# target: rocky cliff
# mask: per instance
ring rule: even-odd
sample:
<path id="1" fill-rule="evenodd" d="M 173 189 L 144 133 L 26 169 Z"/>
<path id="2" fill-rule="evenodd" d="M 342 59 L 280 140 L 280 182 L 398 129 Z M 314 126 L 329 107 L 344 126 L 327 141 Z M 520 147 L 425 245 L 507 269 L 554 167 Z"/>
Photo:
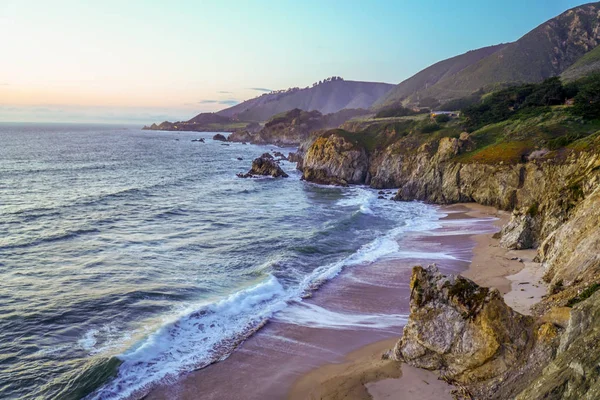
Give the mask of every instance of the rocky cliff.
<path id="1" fill-rule="evenodd" d="M 480 287 L 461 277 L 442 276 L 433 268 L 415 268 L 411 284 L 411 317 L 394 352 L 398 358 L 418 367 L 440 370 L 446 378 L 464 386 L 475 398 L 490 399 L 596 399 L 600 388 L 598 366 L 600 319 L 600 174 L 600 133 L 596 124 L 544 114 L 541 118 L 521 119 L 488 126 L 471 133 L 461 132 L 452 122 L 431 132 L 432 123 L 428 120 L 370 122 L 345 124 L 344 128 L 322 133 L 306 148 L 302 169 L 304 179 L 331 184 L 368 184 L 376 188 L 399 187 L 395 200 L 420 200 L 435 203 L 475 202 L 513 211 L 512 219 L 501 231 L 501 245 L 511 249 L 538 248 L 537 260 L 541 262 L 551 291 L 534 309 L 533 317 L 522 316 L 506 306 L 496 291 Z M 559 130 L 556 124 L 565 124 L 559 131 L 568 134 L 578 129 L 583 133 L 571 141 L 561 140 L 561 146 L 552 146 Z M 566 326 L 552 317 L 557 313 L 566 313 L 569 322 Z"/>

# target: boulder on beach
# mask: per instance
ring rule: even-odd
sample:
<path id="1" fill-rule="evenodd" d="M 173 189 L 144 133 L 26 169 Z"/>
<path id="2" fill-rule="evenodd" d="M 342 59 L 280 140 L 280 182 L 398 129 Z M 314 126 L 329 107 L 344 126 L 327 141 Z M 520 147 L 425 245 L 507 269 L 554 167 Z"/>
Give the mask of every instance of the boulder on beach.
<path id="1" fill-rule="evenodd" d="M 251 169 L 245 174 L 240 173 L 236 175 L 242 178 L 248 178 L 258 176 L 287 177 L 288 176 L 281 168 L 273 158 L 270 154 L 266 153 L 259 157 L 253 160 Z M 267 158 L 265 155 L 271 156 Z"/>
<path id="2" fill-rule="evenodd" d="M 227 140 L 227 139 L 224 135 L 220 134 L 216 134 L 213 136 L 213 140 L 226 142 Z"/>
<path id="3" fill-rule="evenodd" d="M 413 268 L 410 286 L 411 291 L 410 302 L 411 313 L 402 338 L 395 347 L 394 352 L 396 358 L 416 367 L 440 371 L 447 378 L 462 384 L 469 384 L 501 375 L 514 365 L 531 344 L 534 319 L 516 312 L 505 304 L 502 296 L 498 290 L 479 286 L 472 281 L 461 276 L 443 275 L 434 264 L 426 268 L 419 266 Z"/>

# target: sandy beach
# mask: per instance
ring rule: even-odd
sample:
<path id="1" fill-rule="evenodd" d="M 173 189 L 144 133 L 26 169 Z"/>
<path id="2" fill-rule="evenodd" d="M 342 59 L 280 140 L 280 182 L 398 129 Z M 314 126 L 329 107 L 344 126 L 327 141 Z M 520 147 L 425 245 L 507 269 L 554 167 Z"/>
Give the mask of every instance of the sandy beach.
<path id="1" fill-rule="evenodd" d="M 349 355 L 348 360 L 342 364 L 328 364 L 312 371 L 296 381 L 289 395 L 289 399 L 342 399 L 409 400 L 453 399 L 452 393 L 453 387 L 440 380 L 434 372 L 418 369 L 405 364 L 399 365 L 393 361 L 383 360 L 381 356 L 395 344 L 395 339 L 373 344 Z M 529 308 L 541 299 L 546 292 L 546 288 L 541 280 L 542 270 L 537 263 L 532 262 L 535 250 L 508 250 L 499 246 L 499 240 L 494 237 L 494 233 L 474 234 L 471 239 L 475 242 L 471 264 L 461 274 L 484 286 L 496 287 L 504 294 L 506 303 L 521 313 L 530 314 Z M 461 219 L 465 216 L 477 219 L 493 217 L 497 218 L 492 224 L 499 230 L 508 221 L 510 214 L 496 209 L 475 204 L 459 204 L 442 208 L 448 215 L 445 220 Z"/>
<path id="2" fill-rule="evenodd" d="M 392 348 L 401 335 L 408 313 L 409 294 L 408 284 L 412 266 L 436 263 L 441 270 L 450 273 L 461 273 L 482 285 L 497 287 L 522 312 L 540 296 L 543 289 L 531 258 L 531 253 L 509 251 L 501 248 L 493 236 L 508 219 L 510 214 L 470 203 L 440 208 L 447 216 L 440 221 L 440 227 L 431 231 L 408 234 L 400 243 L 400 256 L 347 270 L 318 290 L 311 299 L 292 305 L 245 342 L 227 359 L 159 386 L 149 393 L 147 399 L 356 399 L 452 399 L 451 386 L 437 379 L 435 373 L 382 359 L 382 354 Z"/>

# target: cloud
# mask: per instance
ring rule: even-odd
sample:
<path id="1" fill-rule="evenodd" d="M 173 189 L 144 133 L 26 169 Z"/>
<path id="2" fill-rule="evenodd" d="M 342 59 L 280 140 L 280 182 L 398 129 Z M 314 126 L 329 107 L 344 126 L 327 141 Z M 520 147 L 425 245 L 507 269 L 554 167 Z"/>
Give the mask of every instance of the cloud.
<path id="1" fill-rule="evenodd" d="M 265 92 L 270 92 L 273 90 L 266 88 L 260 88 L 256 87 L 258 88 L 250 88 L 248 89 L 258 91 Z"/>
<path id="2" fill-rule="evenodd" d="M 223 94 L 232 94 L 232 92 L 228 91 L 219 91 L 216 93 Z"/>
<path id="3" fill-rule="evenodd" d="M 219 104 L 226 105 L 235 105 L 240 103 L 240 101 L 232 99 L 228 99 L 230 100 L 225 100 L 219 101 Z"/>
<path id="4" fill-rule="evenodd" d="M 216 100 L 201 100 L 203 101 L 199 101 L 198 104 L 208 104 L 217 103 L 220 101 Z"/>
<path id="5" fill-rule="evenodd" d="M 11 84 L 7 83 L 0 83 L 0 86 L 8 86 Z"/>

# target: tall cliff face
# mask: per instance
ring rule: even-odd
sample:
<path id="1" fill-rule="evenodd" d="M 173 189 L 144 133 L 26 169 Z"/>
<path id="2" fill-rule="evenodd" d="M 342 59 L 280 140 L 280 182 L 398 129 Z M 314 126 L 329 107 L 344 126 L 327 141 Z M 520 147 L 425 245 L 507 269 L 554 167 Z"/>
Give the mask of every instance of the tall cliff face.
<path id="1" fill-rule="evenodd" d="M 337 133 L 321 137 L 307 150 L 303 169 L 305 179 L 311 180 L 313 176 L 320 176 L 319 181 L 333 184 L 342 182 L 368 184 L 375 188 L 399 188 L 395 200 L 419 200 L 440 204 L 471 202 L 494 206 L 504 210 L 516 210 L 510 233 L 518 240 L 525 240 L 524 235 L 530 235 L 523 246 L 505 241 L 506 247 L 529 248 L 537 245 L 569 217 L 578 203 L 592 193 L 600 182 L 600 141 L 599 136 L 582 151 L 564 151 L 540 158 L 530 157 L 522 162 L 506 163 L 483 163 L 464 157 L 472 144 L 471 136 L 463 132 L 458 138 L 445 137 L 433 142 L 429 141 L 411 149 L 408 143 L 400 141 L 379 151 L 370 152 L 350 135 Z M 348 156 L 341 148 L 352 148 L 357 157 L 347 163 Z M 351 181 L 345 180 L 349 173 L 353 177 Z"/>
<path id="2" fill-rule="evenodd" d="M 399 187 L 396 200 L 421 200 L 434 203 L 475 202 L 513 211 L 512 219 L 502 230 L 501 245 L 514 249 L 538 247 L 538 259 L 542 264 L 552 291 L 534 309 L 533 320 L 509 309 L 498 295 L 463 278 L 442 276 L 433 268 L 414 268 L 411 284 L 411 315 L 403 336 L 394 350 L 398 358 L 418 367 L 440 370 L 446 378 L 465 386 L 477 398 L 502 399 L 596 399 L 600 389 L 598 366 L 600 317 L 600 134 L 596 133 L 557 151 L 518 146 L 519 152 L 506 157 L 514 148 L 514 143 L 501 143 L 501 152 L 495 153 L 499 145 L 489 146 L 478 152 L 472 151 L 476 138 L 466 133 L 416 142 L 415 136 L 407 135 L 389 145 L 377 147 L 364 129 L 355 135 L 339 130 L 317 138 L 305 151 L 304 178 L 309 179 L 317 175 L 326 183 L 352 183 L 344 177 L 353 176 L 352 181 L 378 187 Z M 554 311 L 571 309 L 568 327 L 549 322 Z M 383 140 L 394 133 L 383 131 L 377 140 Z M 486 157 L 494 154 L 493 163 Z"/>

